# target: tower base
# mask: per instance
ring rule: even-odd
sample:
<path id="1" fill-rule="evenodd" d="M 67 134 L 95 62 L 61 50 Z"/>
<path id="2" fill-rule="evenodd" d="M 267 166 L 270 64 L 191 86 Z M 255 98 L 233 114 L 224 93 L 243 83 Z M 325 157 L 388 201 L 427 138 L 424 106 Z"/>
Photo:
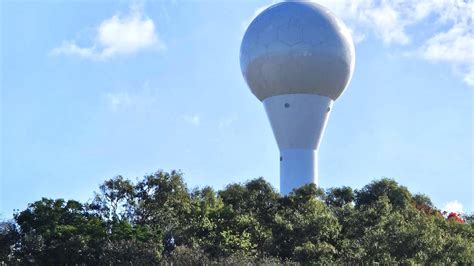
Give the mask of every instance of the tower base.
<path id="1" fill-rule="evenodd" d="M 310 183 L 318 184 L 318 169 L 317 150 L 303 149 L 284 149 L 280 151 L 280 193 L 284 195 L 288 194 L 294 189 Z"/>

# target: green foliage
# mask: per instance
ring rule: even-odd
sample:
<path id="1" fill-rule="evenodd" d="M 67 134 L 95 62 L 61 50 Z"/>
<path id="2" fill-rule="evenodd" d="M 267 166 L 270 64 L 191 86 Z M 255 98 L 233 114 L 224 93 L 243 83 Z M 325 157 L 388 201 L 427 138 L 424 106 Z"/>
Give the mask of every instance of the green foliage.
<path id="1" fill-rule="evenodd" d="M 384 178 L 383 179 L 372 182 L 360 190 L 356 191 L 355 203 L 356 207 L 360 207 L 365 205 L 369 205 L 377 201 L 381 196 L 386 196 L 389 202 L 393 207 L 398 208 L 403 208 L 408 206 L 412 201 L 412 197 L 410 193 L 406 187 L 398 185 L 393 179 Z"/>
<path id="2" fill-rule="evenodd" d="M 285 259 L 295 258 L 295 253 L 299 254 L 296 259 L 301 258 L 301 254 L 308 252 L 308 248 L 314 246 L 312 256 L 313 259 L 318 259 L 322 257 L 331 257 L 336 254 L 335 248 L 320 248 L 323 247 L 332 247 L 336 242 L 337 237 L 341 228 L 337 221 L 336 217 L 332 214 L 322 201 L 317 199 L 319 191 L 313 183 L 302 187 L 289 194 L 287 197 L 282 197 L 279 202 L 277 211 L 271 224 L 272 232 L 272 238 L 267 250 L 270 254 Z"/>
<path id="3" fill-rule="evenodd" d="M 4 222 L 0 222 L 0 259 L 3 258 L 8 258 L 11 253 L 12 248 L 19 240 L 20 239 L 18 230 L 15 223 L 10 221 L 6 221 Z"/>
<path id="4" fill-rule="evenodd" d="M 131 181 L 124 179 L 121 175 L 106 181 L 99 187 L 100 191 L 100 194 L 96 194 L 94 201 L 89 206 L 90 209 L 96 211 L 105 220 L 121 220 L 133 217 L 133 211 L 135 194 L 134 187 Z"/>
<path id="5" fill-rule="evenodd" d="M 42 264 L 56 264 L 89 263 L 97 262 L 100 248 L 97 244 L 105 238 L 106 234 L 106 228 L 104 222 L 99 218 L 95 216 L 87 214 L 82 204 L 74 200 L 66 201 L 61 199 L 55 200 L 43 198 L 42 200 L 33 203 L 25 210 L 19 213 L 15 214 L 15 219 L 20 229 L 20 240 L 18 244 L 18 248 L 14 250 L 15 255 L 22 262 L 30 262 Z"/>
<path id="6" fill-rule="evenodd" d="M 348 187 L 342 187 L 340 188 L 330 188 L 326 193 L 326 204 L 329 206 L 337 207 L 341 207 L 354 201 L 354 194 L 352 188 Z"/>
<path id="7" fill-rule="evenodd" d="M 121 240 L 106 242 L 104 248 L 100 261 L 101 264 L 112 265 L 150 265 L 157 264 L 160 262 L 162 247 L 159 242 L 146 241 L 146 242 L 130 239 Z"/>
<path id="8" fill-rule="evenodd" d="M 195 265 L 216 264 L 228 265 L 257 264 L 261 265 L 328 264 L 398 263 L 409 264 L 450 264 L 455 263 L 472 264 L 474 260 L 474 226 L 472 215 L 464 215 L 465 224 L 462 219 L 446 219 L 426 195 L 419 194 L 413 195 L 404 187 L 389 179 L 377 180 L 354 192 L 350 187 L 332 188 L 325 191 L 311 184 L 296 189 L 287 196 L 280 196 L 275 189 L 261 177 L 242 184 L 231 184 L 219 191 L 206 187 L 189 191 L 180 172 L 173 171 L 169 173 L 159 171 L 134 182 L 119 176 L 104 182 L 92 201 L 84 204 L 73 200 L 53 199 L 45 198 L 30 204 L 28 208 L 14 215 L 14 221 L 0 223 L 0 263 L 23 264 L 109 264 L 154 265 L 158 264 Z"/>
<path id="9" fill-rule="evenodd" d="M 210 259 L 206 253 L 199 249 L 186 247 L 187 246 L 177 246 L 164 260 L 165 264 L 188 265 L 205 265 L 210 263 Z"/>

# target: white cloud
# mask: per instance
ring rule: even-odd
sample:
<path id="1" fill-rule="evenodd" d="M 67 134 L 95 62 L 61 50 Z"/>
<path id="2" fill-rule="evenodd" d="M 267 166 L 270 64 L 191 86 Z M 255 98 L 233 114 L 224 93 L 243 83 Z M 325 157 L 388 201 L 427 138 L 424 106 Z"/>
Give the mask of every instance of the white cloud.
<path id="1" fill-rule="evenodd" d="M 231 117 L 224 119 L 219 122 L 218 127 L 219 130 L 222 130 L 232 125 L 236 120 L 236 118 L 234 117 Z"/>
<path id="2" fill-rule="evenodd" d="M 459 63 L 468 62 L 474 62 L 474 37 L 473 39 L 469 32 L 473 29 L 469 29 L 467 25 L 456 25 L 448 31 L 439 33 L 430 38 L 426 42 L 421 48 L 420 52 L 425 59 L 435 61 L 450 61 Z"/>
<path id="3" fill-rule="evenodd" d="M 439 33 L 433 36 L 424 43 L 418 50 L 421 57 L 432 62 L 448 63 L 453 65 L 456 73 L 460 73 L 465 83 L 474 87 L 474 36 L 471 23 L 462 22 L 456 24 L 450 29 L 448 31 Z"/>
<path id="4" fill-rule="evenodd" d="M 377 1 L 373 0 L 361 1 L 342 0 L 338 1 L 328 0 L 321 0 L 316 2 L 332 10 L 336 15 L 344 20 L 355 36 L 354 41 L 357 43 L 365 39 L 366 32 L 374 32 L 376 36 L 383 40 L 384 43 L 390 44 L 394 43 L 399 44 L 407 44 L 411 41 L 404 28 L 409 24 L 409 20 L 406 20 L 401 11 L 397 8 L 396 1 Z"/>
<path id="5" fill-rule="evenodd" d="M 64 41 L 59 47 L 55 48 L 50 52 L 54 55 L 77 55 L 81 57 L 99 60 L 103 60 L 118 55 L 134 54 L 140 50 L 154 47 L 158 49 L 165 49 L 165 45 L 158 37 L 155 30 L 155 25 L 152 19 L 145 16 L 141 8 L 135 6 L 131 8 L 130 13 L 124 16 L 117 14 L 110 18 L 105 20 L 97 27 L 93 45 L 88 47 L 82 47 L 77 45 L 75 41 Z"/>
<path id="6" fill-rule="evenodd" d="M 416 56 L 429 61 L 450 64 L 456 72 L 460 72 L 465 82 L 470 85 L 474 85 L 474 37 L 472 21 L 472 14 L 474 14 L 474 1 L 468 0 L 436 0 L 424 1 L 402 0 L 366 0 L 362 1 L 346 0 L 312 0 L 331 10 L 346 23 L 352 32 L 354 41 L 358 43 L 366 39 L 368 34 L 372 34 L 388 45 L 398 45 L 406 48 L 401 54 L 408 54 L 412 56 Z M 255 14 L 260 13 L 267 5 L 256 10 Z M 244 24 L 249 25 L 250 21 Z"/>
<path id="7" fill-rule="evenodd" d="M 463 81 L 472 86 L 474 86 L 474 66 L 471 65 L 467 71 L 467 73 L 465 73 Z"/>
<path id="8" fill-rule="evenodd" d="M 417 33 L 425 31 L 432 34 L 419 41 L 420 43 L 408 48 L 408 54 L 415 55 L 431 62 L 437 62 L 450 64 L 462 75 L 465 82 L 470 85 L 474 85 L 474 51 L 474 38 L 472 20 L 472 15 L 474 11 L 474 1 L 452 0 L 417 1 L 403 0 L 383 0 L 379 1 L 373 0 L 360 1 L 342 0 L 337 1 L 327 0 L 316 1 L 331 9 L 346 22 L 353 32 L 364 35 L 368 32 L 372 32 L 386 43 L 390 44 L 409 45 L 417 35 L 422 37 L 422 34 L 409 33 L 410 29 L 417 27 Z"/>
<path id="9" fill-rule="evenodd" d="M 128 107 L 132 104 L 132 100 L 130 95 L 126 92 L 120 92 L 118 93 L 107 93 L 105 96 L 108 104 L 111 110 L 115 111 L 119 109 L 124 107 Z"/>
<path id="10" fill-rule="evenodd" d="M 126 110 L 137 110 L 152 109 L 156 104 L 157 97 L 155 91 L 150 88 L 148 81 L 145 81 L 142 86 L 137 89 L 132 90 L 107 92 L 104 96 L 107 105 L 109 109 L 113 111 Z"/>
<path id="11" fill-rule="evenodd" d="M 459 201 L 455 200 L 446 203 L 443 208 L 443 211 L 445 211 L 449 213 L 452 212 L 459 213 L 463 213 L 463 206 Z"/>
<path id="12" fill-rule="evenodd" d="M 190 123 L 191 125 L 198 126 L 200 125 L 200 116 L 196 114 L 192 114 L 194 115 L 184 115 L 183 118 L 186 122 Z"/>

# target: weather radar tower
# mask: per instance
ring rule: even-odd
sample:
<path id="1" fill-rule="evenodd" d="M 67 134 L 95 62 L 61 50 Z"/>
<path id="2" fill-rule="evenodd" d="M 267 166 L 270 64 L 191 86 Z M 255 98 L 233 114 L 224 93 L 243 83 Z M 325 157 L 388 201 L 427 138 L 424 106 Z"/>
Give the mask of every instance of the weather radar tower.
<path id="1" fill-rule="evenodd" d="M 240 53 L 240 64 L 243 75 L 253 94 L 263 103 L 280 151 L 280 193 L 287 194 L 295 188 L 308 183 L 318 183 L 318 149 L 333 103 L 343 92 L 350 80 L 354 69 L 355 57 L 354 45 L 350 33 L 345 25 L 327 9 L 320 5 L 308 2 L 288 1 L 270 6 L 256 17 L 248 27 L 242 41 Z"/>

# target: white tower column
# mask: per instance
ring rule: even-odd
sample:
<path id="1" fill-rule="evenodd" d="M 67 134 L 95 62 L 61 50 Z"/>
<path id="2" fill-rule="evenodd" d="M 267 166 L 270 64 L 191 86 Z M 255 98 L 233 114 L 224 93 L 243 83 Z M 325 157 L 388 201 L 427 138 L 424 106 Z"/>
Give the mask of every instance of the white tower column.
<path id="1" fill-rule="evenodd" d="M 318 184 L 318 161 L 317 150 L 307 149 L 282 149 L 280 152 L 280 190 L 281 194 L 286 195 L 294 189 L 310 183 Z"/>
<path id="2" fill-rule="evenodd" d="M 321 140 L 333 102 L 333 100 L 327 97 L 314 94 L 285 94 L 267 98 L 263 101 L 267 115 L 270 121 L 271 126 L 280 151 L 280 193 L 287 194 L 296 188 L 309 183 L 318 183 L 318 168 L 317 155 L 319 144 Z"/>

